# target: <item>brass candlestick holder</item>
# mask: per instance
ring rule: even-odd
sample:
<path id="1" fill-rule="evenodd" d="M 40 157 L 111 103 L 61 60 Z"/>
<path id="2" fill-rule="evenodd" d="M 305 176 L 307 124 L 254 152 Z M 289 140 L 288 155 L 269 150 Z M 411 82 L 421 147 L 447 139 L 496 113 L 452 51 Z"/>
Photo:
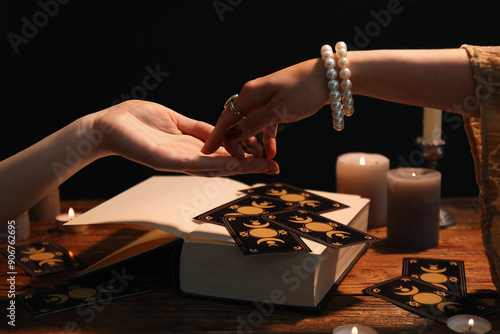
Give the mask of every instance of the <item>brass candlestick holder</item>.
<path id="1" fill-rule="evenodd" d="M 427 162 L 430 169 L 437 170 L 437 160 L 442 159 L 444 155 L 444 151 L 443 146 L 447 143 L 443 140 L 435 140 L 431 141 L 420 137 L 417 138 L 417 142 L 422 148 L 423 155 Z M 456 224 L 456 219 L 450 211 L 441 205 L 440 210 L 440 227 L 447 227 Z"/>

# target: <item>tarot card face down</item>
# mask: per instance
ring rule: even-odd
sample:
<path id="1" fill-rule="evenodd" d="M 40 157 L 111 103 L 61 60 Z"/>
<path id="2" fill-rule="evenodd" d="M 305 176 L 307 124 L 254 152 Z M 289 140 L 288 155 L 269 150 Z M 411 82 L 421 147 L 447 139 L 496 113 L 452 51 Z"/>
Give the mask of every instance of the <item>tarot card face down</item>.
<path id="1" fill-rule="evenodd" d="M 265 219 L 273 222 L 312 240 L 333 248 L 339 248 L 355 244 L 379 241 L 380 239 L 327 218 L 304 210 L 291 210 L 263 215 Z"/>
<path id="2" fill-rule="evenodd" d="M 302 189 L 285 184 L 277 183 L 273 183 L 265 186 L 240 190 L 243 192 L 250 194 L 264 196 L 276 199 L 296 205 L 301 207 L 305 210 L 316 213 L 322 213 L 346 208 L 349 206 L 318 195 L 306 191 Z"/>
<path id="3" fill-rule="evenodd" d="M 259 216 L 236 216 L 232 217 L 227 217 L 223 218 L 224 224 L 243 253 L 245 255 L 251 255 L 275 253 L 296 252 L 310 252 L 309 247 L 294 233 L 285 229 L 281 226 L 265 220 Z"/>
<path id="4" fill-rule="evenodd" d="M 42 241 L 44 242 L 39 242 L 16 246 L 15 249 L 16 253 L 16 264 L 28 273 L 32 277 L 58 272 L 85 268 L 87 264 L 76 257 L 69 251 L 52 241 Z M 7 257 L 7 249 L 2 249 L 1 252 Z"/>
<path id="5" fill-rule="evenodd" d="M 150 292 L 133 280 L 134 276 L 128 275 L 123 271 L 113 270 L 109 273 L 90 278 L 77 282 L 35 292 L 26 293 L 18 296 L 18 300 L 24 305 L 37 317 L 98 303 L 106 304 L 115 299 Z"/>
<path id="6" fill-rule="evenodd" d="M 418 279 L 463 296 L 467 294 L 466 282 L 464 265 L 463 261 L 434 259 L 416 258 L 405 258 L 403 261 L 403 270 L 402 275 Z"/>
<path id="7" fill-rule="evenodd" d="M 422 281 L 405 276 L 400 276 L 363 290 L 364 293 L 383 299 L 407 310 L 440 322 L 445 323 L 449 317 L 459 314 L 469 314 L 481 316 L 493 311 L 493 309 L 487 305 L 461 296 Z"/>
<path id="8" fill-rule="evenodd" d="M 288 203 L 278 200 L 256 195 L 249 195 L 225 204 L 193 218 L 196 220 L 222 225 L 223 225 L 223 218 L 235 217 L 249 215 L 259 215 L 279 211 L 285 210 L 297 204 L 294 203 Z"/>

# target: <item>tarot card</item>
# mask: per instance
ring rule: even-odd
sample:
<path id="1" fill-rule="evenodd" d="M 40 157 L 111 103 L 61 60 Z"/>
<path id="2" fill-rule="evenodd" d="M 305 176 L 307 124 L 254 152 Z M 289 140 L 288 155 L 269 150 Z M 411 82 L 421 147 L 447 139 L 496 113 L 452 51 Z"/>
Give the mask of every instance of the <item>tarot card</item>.
<path id="1" fill-rule="evenodd" d="M 91 304 L 102 303 L 108 304 L 111 300 L 139 294 L 149 292 L 149 290 L 143 287 L 134 280 L 135 276 L 125 274 L 115 269 L 105 274 L 68 284 L 35 292 L 26 293 L 18 296 L 18 300 L 24 305 L 37 317 L 72 309 L 84 307 Z"/>
<path id="2" fill-rule="evenodd" d="M 223 225 L 223 217 L 233 217 L 249 215 L 258 215 L 285 210 L 297 204 L 293 203 L 289 203 L 278 200 L 256 195 L 248 195 L 246 196 L 225 204 L 207 212 L 193 218 L 200 221 Z"/>
<path id="3" fill-rule="evenodd" d="M 465 297 L 467 293 L 465 273 L 464 265 L 463 261 L 419 258 L 404 258 L 403 263 L 403 270 L 402 275 L 407 276 L 427 282 L 444 289 L 455 293 Z"/>
<path id="4" fill-rule="evenodd" d="M 383 299 L 392 303 L 409 311 L 443 323 L 450 317 L 459 314 L 469 314 L 481 316 L 492 312 L 494 309 L 487 305 L 464 297 L 428 283 L 405 276 L 401 276 L 373 286 L 362 291 L 365 293 Z"/>
<path id="5" fill-rule="evenodd" d="M 265 186 L 240 190 L 243 192 L 248 194 L 264 196 L 277 199 L 294 204 L 293 206 L 300 206 L 305 210 L 316 213 L 322 213 L 350 207 L 339 202 L 320 196 L 290 185 L 279 183 L 273 183 Z"/>
<path id="6" fill-rule="evenodd" d="M 75 256 L 74 256 L 72 252 L 65 249 L 53 241 L 44 241 L 15 246 L 16 264 L 28 273 L 32 277 L 44 275 L 69 270 L 82 269 L 88 266 L 87 264 Z M 8 256 L 6 248 L 0 250 L 0 252 L 6 256 Z"/>
<path id="7" fill-rule="evenodd" d="M 244 255 L 254 255 L 261 254 L 295 252 L 310 252 L 309 247 L 294 233 L 286 229 L 281 226 L 265 220 L 259 216 L 235 216 L 233 217 L 224 217 L 223 220 L 226 227 L 239 247 L 242 251 Z"/>
<path id="8" fill-rule="evenodd" d="M 305 210 L 287 210 L 289 211 L 277 212 L 262 216 L 267 220 L 273 222 L 312 240 L 333 248 L 339 248 L 356 244 L 380 241 L 380 239 L 363 232 L 347 226 L 327 218 Z"/>

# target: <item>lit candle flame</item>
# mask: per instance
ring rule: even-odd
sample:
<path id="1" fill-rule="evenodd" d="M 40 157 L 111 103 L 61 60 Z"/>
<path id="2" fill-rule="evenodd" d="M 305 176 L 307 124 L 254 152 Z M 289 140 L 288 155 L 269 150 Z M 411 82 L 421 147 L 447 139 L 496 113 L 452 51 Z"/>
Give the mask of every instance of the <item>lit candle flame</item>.
<path id="1" fill-rule="evenodd" d="M 351 331 L 351 334 L 358 334 L 358 330 L 357 327 L 353 327 Z"/>
<path id="2" fill-rule="evenodd" d="M 474 326 L 474 319 L 470 318 L 472 319 L 469 319 L 468 324 L 469 328 L 469 332 L 472 331 L 472 327 Z"/>
<path id="3" fill-rule="evenodd" d="M 364 166 L 366 164 L 365 159 L 363 156 L 360 158 L 360 160 L 359 164 Z"/>
<path id="4" fill-rule="evenodd" d="M 416 177 L 416 173 L 413 172 L 411 175 L 413 176 L 411 177 Z"/>
<path id="5" fill-rule="evenodd" d="M 74 210 L 71 206 L 71 208 L 69 208 L 68 213 L 69 218 L 70 220 L 74 218 Z"/>

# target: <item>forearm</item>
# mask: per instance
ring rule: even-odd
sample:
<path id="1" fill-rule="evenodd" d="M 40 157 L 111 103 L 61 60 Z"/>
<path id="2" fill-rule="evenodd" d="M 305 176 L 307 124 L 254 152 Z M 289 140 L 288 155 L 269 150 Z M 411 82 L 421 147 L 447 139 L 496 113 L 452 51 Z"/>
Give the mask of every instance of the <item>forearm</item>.
<path id="1" fill-rule="evenodd" d="M 461 112 L 466 111 L 477 115 L 477 111 L 470 108 L 462 108 L 464 103 L 471 97 L 475 96 L 475 83 L 467 52 L 463 49 L 443 49 L 441 50 L 389 50 L 353 51 L 348 53 L 352 74 L 351 79 L 353 83 L 353 93 L 405 104 L 430 107 L 448 111 Z"/>
<path id="2" fill-rule="evenodd" d="M 91 142 L 89 135 L 94 134 L 93 127 L 93 115 L 88 115 L 77 120 L 39 142 L 0 163 L 0 227 L 5 225 L 8 219 L 14 219 L 83 167 L 102 156 L 102 149 Z"/>

